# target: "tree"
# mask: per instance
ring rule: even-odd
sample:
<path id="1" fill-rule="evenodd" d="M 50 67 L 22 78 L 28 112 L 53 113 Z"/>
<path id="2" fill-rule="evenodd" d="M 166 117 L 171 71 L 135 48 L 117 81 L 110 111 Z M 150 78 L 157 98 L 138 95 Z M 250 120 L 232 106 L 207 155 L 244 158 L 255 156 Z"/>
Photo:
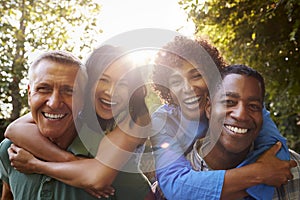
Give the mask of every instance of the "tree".
<path id="1" fill-rule="evenodd" d="M 94 37 L 101 32 L 97 23 L 97 16 L 100 10 L 100 6 L 91 0 L 58 1 L 36 0 L 12 0 L 10 1 L 1 1 L 0 6 L 0 64 L 1 68 L 0 77 L 0 103 L 1 109 L 0 118 L 8 118 L 7 123 L 19 117 L 26 108 L 27 102 L 27 95 L 25 95 L 24 82 L 24 78 L 27 74 L 28 64 L 30 56 L 30 52 L 37 50 L 49 50 L 54 49 L 67 50 L 73 52 L 83 52 L 91 49 L 96 42 Z"/>
<path id="2" fill-rule="evenodd" d="M 300 55 L 299 51 L 300 39 L 300 1 L 296 0 L 269 0 L 265 1 L 257 0 L 230 0 L 226 1 L 210 0 L 205 1 L 191 0 L 181 0 L 180 3 L 187 12 L 196 25 L 196 35 L 207 35 L 210 39 L 221 51 L 226 59 L 230 63 L 241 63 L 246 64 L 258 70 L 264 75 L 267 88 L 266 106 L 271 112 L 273 118 L 279 127 L 280 131 L 288 138 L 289 146 L 300 151 L 300 122 Z"/>

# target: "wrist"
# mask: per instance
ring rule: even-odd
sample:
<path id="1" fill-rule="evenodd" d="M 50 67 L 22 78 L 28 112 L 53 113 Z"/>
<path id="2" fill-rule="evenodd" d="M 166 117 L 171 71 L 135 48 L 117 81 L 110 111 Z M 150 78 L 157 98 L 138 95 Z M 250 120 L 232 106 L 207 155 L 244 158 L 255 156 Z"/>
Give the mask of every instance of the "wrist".
<path id="1" fill-rule="evenodd" d="M 265 171 L 263 165 L 261 163 L 255 162 L 257 163 L 250 164 L 251 169 L 250 169 L 252 173 L 251 174 L 252 178 L 249 180 L 252 180 L 254 185 L 260 184 L 264 184 L 265 182 Z"/>
<path id="2" fill-rule="evenodd" d="M 71 153 L 66 153 L 64 162 L 66 162 L 78 160 L 78 158 L 74 155 Z"/>
<path id="3" fill-rule="evenodd" d="M 42 169 L 43 168 L 42 165 L 44 161 L 42 161 L 36 158 L 34 158 L 29 162 L 31 163 L 29 163 L 32 170 L 32 173 L 43 174 Z"/>

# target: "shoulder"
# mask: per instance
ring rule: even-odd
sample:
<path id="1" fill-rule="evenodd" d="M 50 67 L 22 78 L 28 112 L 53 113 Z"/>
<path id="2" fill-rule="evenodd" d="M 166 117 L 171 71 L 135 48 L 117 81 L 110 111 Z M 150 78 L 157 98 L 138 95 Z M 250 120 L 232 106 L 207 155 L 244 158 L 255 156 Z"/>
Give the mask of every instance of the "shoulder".
<path id="1" fill-rule="evenodd" d="M 155 130 L 160 130 L 163 128 L 161 127 L 166 127 L 170 126 L 172 127 L 176 127 L 176 124 L 178 124 L 180 120 L 180 116 L 179 118 L 180 113 L 179 109 L 177 107 L 170 105 L 162 105 L 153 113 L 151 117 L 152 119 L 152 128 Z"/>
<path id="2" fill-rule="evenodd" d="M 7 178 L 10 170 L 12 168 L 10 164 L 9 156 L 8 155 L 7 150 L 10 146 L 13 143 L 10 140 L 6 139 L 4 139 L 0 144 L 0 178 L 3 179 Z M 6 182 L 8 181 L 7 179 Z"/>
<path id="3" fill-rule="evenodd" d="M 297 168 L 300 168 L 300 154 L 291 149 L 289 149 L 290 156 L 291 160 L 295 160 L 296 161 L 298 165 L 297 164 Z"/>
<path id="4" fill-rule="evenodd" d="M 0 152 L 2 156 L 4 151 L 5 154 L 7 154 L 7 150 L 10 146 L 12 143 L 9 139 L 4 139 L 0 144 Z"/>
<path id="5" fill-rule="evenodd" d="M 173 116 L 177 116 L 179 111 L 179 108 L 175 106 L 166 104 L 162 105 L 156 110 L 155 111 L 152 115 L 152 119 L 153 117 L 162 116 L 169 116 L 169 117 Z"/>
<path id="6" fill-rule="evenodd" d="M 297 166 L 291 169 L 291 171 L 293 175 L 294 178 L 293 179 L 294 183 L 296 180 L 299 185 L 300 181 L 300 154 L 296 152 L 293 150 L 289 149 L 290 155 L 290 159 L 296 161 L 297 165 Z"/>

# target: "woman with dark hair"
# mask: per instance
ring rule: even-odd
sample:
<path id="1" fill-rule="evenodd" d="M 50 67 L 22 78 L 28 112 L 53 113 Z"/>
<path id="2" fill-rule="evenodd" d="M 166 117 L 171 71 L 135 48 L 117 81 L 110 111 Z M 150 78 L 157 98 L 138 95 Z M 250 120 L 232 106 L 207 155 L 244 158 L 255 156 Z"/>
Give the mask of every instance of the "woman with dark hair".
<path id="1" fill-rule="evenodd" d="M 103 197 L 111 196 L 115 199 L 154 199 L 149 182 L 139 169 L 139 161 L 145 139 L 140 133 L 148 130 L 147 128 L 150 123 L 150 119 L 147 107 L 145 103 L 146 90 L 139 69 L 135 67 L 132 61 L 122 48 L 105 45 L 93 51 L 86 63 L 88 78 L 85 97 L 85 105 L 76 122 L 79 138 L 87 150 L 85 155 L 96 157 L 88 159 L 81 159 L 59 148 L 48 140 L 44 138 L 34 129 L 25 129 L 27 123 L 32 123 L 30 116 L 22 118 L 9 127 L 5 135 L 24 150 L 14 145 L 10 149 L 10 156 L 15 167 L 23 172 L 33 172 L 48 175 L 67 184 L 85 189 L 96 196 Z M 21 151 L 27 156 L 27 161 L 19 165 L 16 161 L 23 158 L 15 153 Z M 43 150 L 34 148 L 31 144 L 39 142 L 43 146 L 47 146 Z M 47 163 L 39 158 L 48 161 Z M 29 153 L 30 151 L 34 156 Z"/>

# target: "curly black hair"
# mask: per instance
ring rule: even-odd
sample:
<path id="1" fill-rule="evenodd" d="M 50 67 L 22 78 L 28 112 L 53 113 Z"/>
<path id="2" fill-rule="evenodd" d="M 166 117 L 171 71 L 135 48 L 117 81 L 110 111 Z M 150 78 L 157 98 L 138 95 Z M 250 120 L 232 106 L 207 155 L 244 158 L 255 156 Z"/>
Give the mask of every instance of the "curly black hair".
<path id="1" fill-rule="evenodd" d="M 152 87 L 154 91 L 158 94 L 162 102 L 169 104 L 174 104 L 174 100 L 172 99 L 170 91 L 168 87 L 168 82 L 172 67 L 173 68 L 180 68 L 185 61 L 193 65 L 201 71 L 201 72 L 208 71 L 208 68 L 212 66 L 209 63 L 214 63 L 216 67 L 220 70 L 226 66 L 225 62 L 219 51 L 214 47 L 206 40 L 202 38 L 190 39 L 184 36 L 176 36 L 172 41 L 168 43 L 160 49 L 155 59 L 154 63 L 154 67 L 152 75 L 152 80 L 153 82 Z"/>

